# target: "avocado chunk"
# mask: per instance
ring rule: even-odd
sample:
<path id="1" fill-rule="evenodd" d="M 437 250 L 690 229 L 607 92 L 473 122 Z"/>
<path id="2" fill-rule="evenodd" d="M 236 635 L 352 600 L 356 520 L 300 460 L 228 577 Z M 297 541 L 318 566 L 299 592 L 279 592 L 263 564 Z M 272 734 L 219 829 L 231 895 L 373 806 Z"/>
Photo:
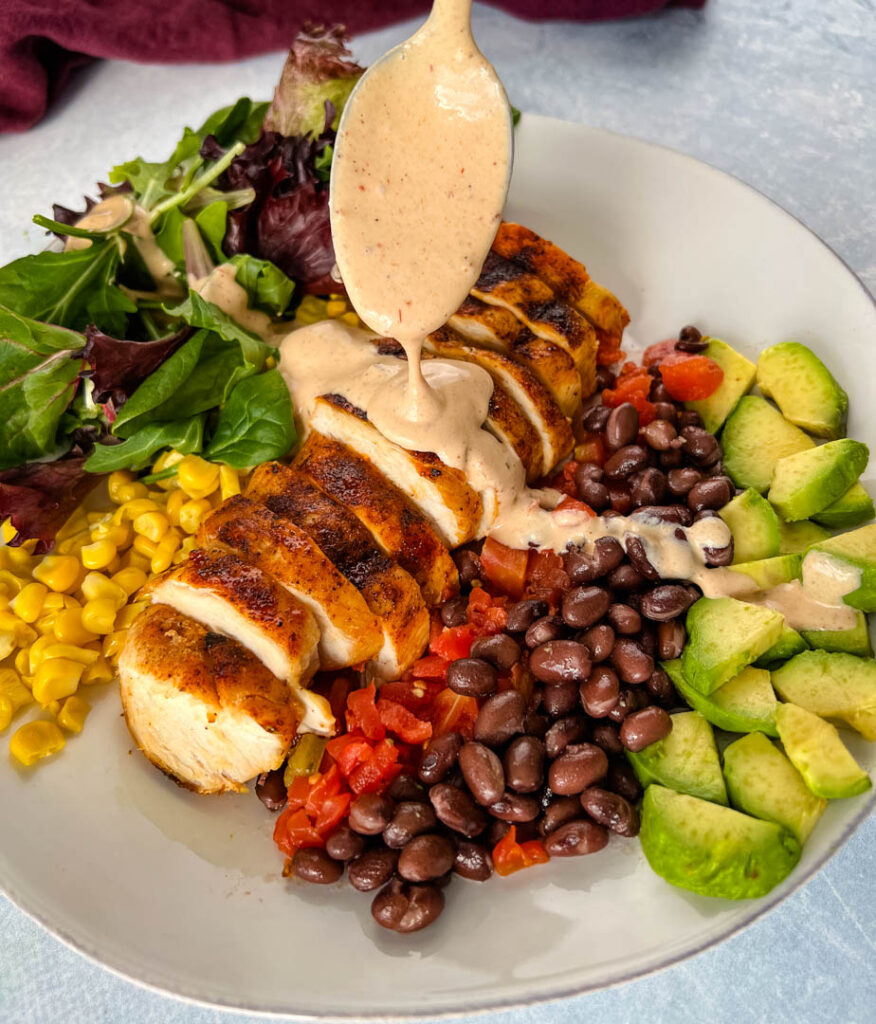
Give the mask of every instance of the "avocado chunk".
<path id="1" fill-rule="evenodd" d="M 766 492 L 771 484 L 776 463 L 780 458 L 814 448 L 814 443 L 810 437 L 785 419 L 775 407 L 760 396 L 749 395 L 741 398 L 736 408 L 727 420 L 721 435 L 725 470 L 738 487 L 755 489 L 759 492 Z"/>
<path id="2" fill-rule="evenodd" d="M 756 661 L 755 665 L 760 668 L 771 668 L 785 661 L 808 648 L 808 644 L 802 635 L 784 623 L 782 632 L 777 642 Z"/>
<path id="3" fill-rule="evenodd" d="M 779 705 L 776 717 L 780 738 L 791 761 L 802 776 L 812 793 L 824 799 L 845 798 L 861 794 L 871 788 L 869 776 L 857 763 L 842 741 L 836 728 L 808 710 L 789 703 Z"/>
<path id="4" fill-rule="evenodd" d="M 768 558 L 779 554 L 780 540 L 779 519 L 770 503 L 755 489 L 750 488 L 739 494 L 720 510 L 719 514 L 732 532 L 734 544 L 734 563 L 741 563 Z"/>
<path id="5" fill-rule="evenodd" d="M 627 756 L 641 784 L 659 783 L 677 791 L 727 805 L 727 795 L 712 727 L 706 719 L 696 711 L 672 714 L 672 731 L 664 738 L 637 752 L 627 751 Z"/>
<path id="6" fill-rule="evenodd" d="M 728 567 L 732 571 L 747 576 L 753 580 L 758 590 L 767 590 L 780 584 L 789 582 L 794 579 L 801 578 L 801 555 L 777 555 L 777 556 L 749 562 L 735 563 Z"/>
<path id="7" fill-rule="evenodd" d="M 685 680 L 694 688 L 704 694 L 710 694 L 767 651 L 780 637 L 784 623 L 783 615 L 771 609 L 730 598 L 704 598 L 699 599 L 688 611 L 686 621 L 688 640 L 682 655 L 682 667 Z"/>
<path id="8" fill-rule="evenodd" d="M 803 630 L 801 634 L 810 647 L 831 652 L 843 652 L 864 657 L 872 657 L 873 653 L 866 616 L 863 612 L 857 611 L 856 616 L 856 622 L 854 628 L 843 630 Z"/>
<path id="9" fill-rule="evenodd" d="M 801 343 L 785 342 L 766 348 L 759 356 L 757 367 L 757 384 L 764 395 L 772 398 L 789 421 L 818 437 L 836 439 L 844 436 L 848 402 L 847 395 L 815 353 Z"/>
<path id="10" fill-rule="evenodd" d="M 732 806 L 754 817 L 774 822 L 792 832 L 802 846 L 828 804 L 812 793 L 797 768 L 767 737 L 760 733 L 752 733 L 733 742 L 724 750 L 724 772 Z"/>
<path id="11" fill-rule="evenodd" d="M 709 338 L 707 347 L 702 353 L 720 366 L 724 374 L 722 383 L 707 399 L 685 402 L 686 407 L 699 413 L 705 429 L 714 434 L 723 424 L 742 396 L 746 394 L 754 382 L 756 374 L 756 365 L 724 342 L 715 338 Z"/>
<path id="12" fill-rule="evenodd" d="M 767 496 L 782 517 L 789 522 L 806 519 L 825 508 L 846 492 L 865 469 L 869 458 L 869 451 L 865 444 L 845 437 L 812 449 L 779 459 L 775 465 L 773 480 Z"/>
<path id="13" fill-rule="evenodd" d="M 821 716 L 840 719 L 855 729 L 868 740 L 876 740 L 876 661 L 845 653 L 812 650 L 802 652 L 771 673 L 772 686 L 783 699 Z"/>
<path id="14" fill-rule="evenodd" d="M 814 514 L 812 518 L 817 522 L 825 526 L 835 529 L 849 529 L 866 523 L 876 515 L 873 500 L 860 482 L 856 483 L 837 500 L 819 512 Z"/>
<path id="15" fill-rule="evenodd" d="M 848 605 L 866 612 L 876 611 L 876 524 L 870 524 L 856 530 L 833 537 L 814 545 L 814 549 L 828 554 L 850 567 L 860 570 L 860 584 L 858 588 L 844 596 L 843 600 Z"/>
<path id="16" fill-rule="evenodd" d="M 804 554 L 809 547 L 831 537 L 830 531 L 808 520 L 792 523 L 786 523 L 780 518 L 779 522 L 780 540 L 779 554 Z"/>
<path id="17" fill-rule="evenodd" d="M 652 784 L 646 790 L 643 802 L 640 838 L 643 851 L 653 871 L 670 883 L 702 895 L 732 899 L 742 899 L 763 896 L 788 875 L 800 859 L 800 844 L 793 834 L 777 824 L 757 819 L 730 808 Z"/>
<path id="18" fill-rule="evenodd" d="M 744 668 L 741 672 L 709 695 L 704 695 L 688 684 L 683 675 L 680 659 L 660 663 L 686 702 L 716 727 L 732 732 L 748 732 L 759 731 L 771 736 L 778 736 L 775 721 L 775 711 L 777 702 L 768 671 L 751 667 Z"/>

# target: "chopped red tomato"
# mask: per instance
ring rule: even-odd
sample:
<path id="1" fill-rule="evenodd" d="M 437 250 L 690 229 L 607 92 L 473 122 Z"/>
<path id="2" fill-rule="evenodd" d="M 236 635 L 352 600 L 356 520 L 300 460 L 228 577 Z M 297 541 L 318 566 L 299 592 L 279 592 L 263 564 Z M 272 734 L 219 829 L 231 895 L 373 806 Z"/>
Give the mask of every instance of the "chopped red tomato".
<path id="1" fill-rule="evenodd" d="M 416 679 L 434 680 L 443 682 L 446 676 L 447 667 L 449 663 L 445 658 L 434 655 L 429 655 L 416 661 L 410 670 L 412 675 Z"/>
<path id="2" fill-rule="evenodd" d="M 326 838 L 347 815 L 352 796 L 346 788 L 339 767 L 334 763 L 326 773 L 317 773 L 311 776 L 297 776 L 288 790 L 288 800 L 286 808 L 277 821 L 274 832 L 275 842 L 287 856 L 292 856 L 297 848 L 308 846 L 323 846 Z"/>
<path id="3" fill-rule="evenodd" d="M 493 635 L 503 630 L 507 619 L 505 607 L 506 598 L 502 596 L 494 597 L 482 588 L 474 587 L 470 593 L 467 611 L 468 623 L 475 627 L 477 636 Z"/>
<path id="4" fill-rule="evenodd" d="M 625 357 L 625 353 L 617 347 L 617 342 L 608 343 L 602 342 L 599 346 L 596 359 L 597 366 L 608 366 L 613 365 L 621 361 Z"/>
<path id="5" fill-rule="evenodd" d="M 352 791 L 357 794 L 380 791 L 393 779 L 400 769 L 397 763 L 399 759 L 399 748 L 388 740 L 381 740 L 374 747 L 370 757 L 357 766 L 348 778 L 348 783 Z"/>
<path id="6" fill-rule="evenodd" d="M 565 463 L 561 470 L 550 479 L 548 485 L 552 488 L 559 491 L 568 496 L 574 497 L 577 493 L 577 486 L 575 480 L 575 472 L 580 464 L 576 459 L 572 459 Z"/>
<path id="7" fill-rule="evenodd" d="M 508 832 L 493 848 L 492 855 L 495 871 L 501 876 L 507 876 L 519 870 L 541 863 L 545 863 L 550 859 L 541 840 L 532 840 L 519 844 L 516 839 L 516 826 L 512 825 Z"/>
<path id="8" fill-rule="evenodd" d="M 648 367 L 655 364 L 661 364 L 663 360 L 675 352 L 676 339 L 668 339 L 649 346 L 645 351 L 642 358 L 642 362 L 643 366 Z"/>
<path id="9" fill-rule="evenodd" d="M 401 681 L 390 681 L 382 683 L 379 691 L 381 699 L 387 699 L 403 706 L 420 718 L 427 718 L 430 711 L 436 695 L 443 687 L 441 683 L 423 678 Z"/>
<path id="10" fill-rule="evenodd" d="M 371 740 L 381 740 L 385 735 L 385 729 L 375 705 L 376 693 L 376 686 L 372 684 L 366 687 L 352 691 L 347 698 L 346 719 L 347 727 L 349 731 L 359 730 L 367 738 Z"/>
<path id="11" fill-rule="evenodd" d="M 451 732 L 460 732 L 467 740 L 473 737 L 474 722 L 478 714 L 478 706 L 476 698 L 458 695 L 447 687 L 436 696 L 433 706 L 431 717 L 433 732 L 433 736 L 439 736 Z"/>
<path id="12" fill-rule="evenodd" d="M 469 623 L 458 626 L 445 628 L 430 644 L 430 653 L 448 661 L 458 660 L 469 656 L 472 644 L 477 635 L 477 628 Z"/>
<path id="13" fill-rule="evenodd" d="M 596 517 L 596 514 L 592 508 L 584 502 L 567 495 L 559 503 L 556 508 L 571 511 L 585 512 L 590 517 Z"/>
<path id="14" fill-rule="evenodd" d="M 602 393 L 602 398 L 604 405 L 615 407 L 628 402 L 637 409 L 640 425 L 645 425 L 654 419 L 654 405 L 648 398 L 653 378 L 646 370 L 634 367 L 631 371 L 622 373 L 616 380 L 614 389 L 605 389 Z M 634 364 L 626 364 L 624 370 L 629 366 Z"/>
<path id="15" fill-rule="evenodd" d="M 432 724 L 428 721 L 424 721 L 402 705 L 391 700 L 381 697 L 377 702 L 377 710 L 381 721 L 387 730 L 405 742 L 411 744 L 421 744 L 430 738 L 432 734 Z"/>
<path id="16" fill-rule="evenodd" d="M 714 360 L 702 355 L 687 355 L 678 352 L 676 357 L 671 357 L 663 361 L 660 368 L 662 380 L 667 390 L 673 398 L 679 401 L 691 401 L 705 399 L 712 395 L 722 383 L 724 375 L 723 370 Z"/>
<path id="17" fill-rule="evenodd" d="M 357 767 L 371 756 L 373 745 L 362 737 L 344 734 L 328 741 L 326 748 L 328 754 L 335 761 L 344 777 L 349 777 Z"/>
<path id="18" fill-rule="evenodd" d="M 307 847 L 320 847 L 324 845 L 324 840 L 312 825 L 307 815 L 303 809 L 294 811 L 288 806 L 277 819 L 273 835 L 274 841 L 283 853 L 290 857 L 294 855 L 296 849 Z"/>
<path id="19" fill-rule="evenodd" d="M 522 596 L 529 551 L 510 548 L 489 537 L 485 541 L 480 557 L 481 564 L 488 580 L 501 591 L 517 599 Z"/>
<path id="20" fill-rule="evenodd" d="M 607 452 L 603 435 L 599 433 L 585 434 L 575 449 L 575 455 L 578 462 L 590 462 L 603 465 L 607 457 Z"/>

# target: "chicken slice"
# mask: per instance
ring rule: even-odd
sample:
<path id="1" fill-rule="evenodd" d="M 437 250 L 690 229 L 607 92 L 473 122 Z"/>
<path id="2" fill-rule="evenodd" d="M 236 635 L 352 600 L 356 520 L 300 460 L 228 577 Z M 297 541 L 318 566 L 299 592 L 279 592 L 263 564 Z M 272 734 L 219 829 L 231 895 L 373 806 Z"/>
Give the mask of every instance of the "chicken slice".
<path id="1" fill-rule="evenodd" d="M 470 343 L 502 352 L 528 367 L 549 390 L 566 417 L 573 418 L 578 410 L 582 399 L 582 380 L 574 361 L 567 351 L 554 343 L 536 336 L 508 310 L 497 306 L 491 306 L 469 295 L 447 324 Z"/>
<path id="2" fill-rule="evenodd" d="M 186 561 L 151 584 L 146 592 L 153 603 L 166 604 L 201 623 L 213 632 L 230 636 L 252 652 L 274 675 L 286 681 L 304 705 L 302 728 L 325 734 L 333 729 L 333 719 L 326 700 L 302 688 L 318 668 L 319 631 L 312 613 L 274 580 L 256 566 L 248 565 L 235 555 L 224 551 L 195 549 Z"/>
<path id="3" fill-rule="evenodd" d="M 573 306 L 589 320 L 601 335 L 600 342 L 618 348 L 624 330 L 630 319 L 627 310 L 610 291 L 593 281 L 584 266 L 556 245 L 544 239 L 529 229 L 518 224 L 502 222 L 492 247 L 493 251 L 506 259 L 513 261 L 548 284 L 559 297 Z"/>
<path id="4" fill-rule="evenodd" d="M 479 279 L 471 290 L 471 294 L 489 304 L 508 309 L 537 336 L 553 342 L 566 350 L 573 358 L 582 378 L 582 393 L 589 396 L 595 388 L 596 356 L 599 342 L 595 329 L 584 316 L 558 297 L 548 284 L 519 265 L 491 251 L 488 255 Z"/>
<path id="5" fill-rule="evenodd" d="M 339 395 L 325 395 L 316 399 L 310 425 L 311 429 L 342 443 L 367 459 L 414 503 L 432 524 L 445 544 L 452 548 L 474 539 L 488 514 L 479 495 L 469 484 L 461 471 L 446 465 L 433 453 L 409 451 L 382 436 L 362 412 Z"/>
<path id="6" fill-rule="evenodd" d="M 348 508 L 370 532 L 379 547 L 416 580 L 429 607 L 439 604 L 458 589 L 458 576 L 455 564 L 434 528 L 419 510 L 366 459 L 345 445 L 312 431 L 293 464 L 313 480 L 321 490 Z"/>
<path id="7" fill-rule="evenodd" d="M 369 609 L 362 595 L 337 569 L 308 534 L 287 518 L 274 515 L 267 508 L 237 494 L 226 501 L 204 521 L 196 537 L 200 547 L 222 547 L 230 550 L 241 559 L 270 575 L 312 612 L 320 631 L 319 650 L 320 664 L 323 669 L 336 669 L 364 663 L 377 654 L 383 643 L 382 629 L 376 617 Z"/>
<path id="8" fill-rule="evenodd" d="M 226 636 L 210 632 L 206 627 L 165 604 L 153 604 L 140 614 L 130 628 L 119 662 L 120 693 L 127 726 L 140 749 L 152 763 L 184 787 L 203 794 L 244 791 L 246 781 L 280 766 L 294 738 L 303 709 L 291 693 L 287 683 L 273 675 L 249 650 Z"/>
<path id="9" fill-rule="evenodd" d="M 396 679 L 422 654 L 428 640 L 429 616 L 417 583 L 398 564 L 375 547 L 367 530 L 345 506 L 323 492 L 301 472 L 274 462 L 257 467 L 245 491 L 247 497 L 266 506 L 272 513 L 290 519 L 310 536 L 341 573 L 360 591 L 371 611 L 377 616 L 383 630 L 383 644 L 374 661 L 376 674 L 385 679 Z"/>
<path id="10" fill-rule="evenodd" d="M 573 450 L 574 439 L 570 424 L 548 390 L 526 367 L 499 352 L 468 345 L 449 328 L 442 328 L 427 337 L 425 346 L 428 351 L 442 357 L 476 363 L 485 369 L 516 405 L 530 425 L 539 444 L 539 458 L 534 460 L 535 470 L 532 479 L 547 474 Z"/>

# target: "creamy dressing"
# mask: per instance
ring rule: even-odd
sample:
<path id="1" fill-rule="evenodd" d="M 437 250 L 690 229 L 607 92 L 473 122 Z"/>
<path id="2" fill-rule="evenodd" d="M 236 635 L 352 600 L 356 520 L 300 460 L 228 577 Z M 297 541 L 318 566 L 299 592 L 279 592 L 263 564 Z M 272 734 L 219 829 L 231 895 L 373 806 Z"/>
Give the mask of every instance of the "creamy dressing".
<path id="1" fill-rule="evenodd" d="M 767 591 L 746 596 L 745 600 L 765 605 L 781 613 L 790 627 L 799 630 L 842 630 L 854 628 L 856 622 L 856 611 L 842 601 L 844 596 L 859 588 L 861 581 L 861 569 L 840 563 L 825 553 L 813 551 L 806 554 L 802 564 L 802 579 L 781 584 Z"/>
<path id="2" fill-rule="evenodd" d="M 188 282 L 191 288 L 232 318 L 243 327 L 270 341 L 274 332 L 271 318 L 262 312 L 249 307 L 247 291 L 236 280 L 236 267 L 229 263 L 222 263 L 203 278 L 193 278 L 190 274 Z"/>

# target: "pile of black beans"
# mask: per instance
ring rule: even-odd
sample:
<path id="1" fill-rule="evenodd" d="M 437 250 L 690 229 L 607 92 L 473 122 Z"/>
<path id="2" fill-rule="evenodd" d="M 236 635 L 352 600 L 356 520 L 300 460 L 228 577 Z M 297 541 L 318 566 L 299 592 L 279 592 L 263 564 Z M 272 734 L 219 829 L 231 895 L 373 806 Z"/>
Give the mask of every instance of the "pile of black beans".
<path id="1" fill-rule="evenodd" d="M 639 832 L 638 800 L 642 790 L 625 756 L 667 736 L 673 726 L 668 711 L 684 705 L 658 661 L 679 657 L 686 639 L 682 616 L 701 594 L 688 583 L 660 580 L 640 541 L 628 535 L 624 546 L 611 536 L 564 556 L 567 584 L 558 602 L 530 596 L 508 607 L 505 631 L 475 640 L 470 656 L 449 665 L 447 687 L 480 703 L 472 740 L 453 732 L 431 739 L 424 750 L 417 777 L 401 774 L 384 794 L 361 795 L 352 803 L 348 822 L 329 837 L 325 849 L 302 849 L 295 853 L 291 869 L 297 877 L 316 883 L 334 883 L 345 871 L 354 888 L 376 892 L 371 911 L 378 924 L 399 932 L 414 932 L 433 922 L 444 908 L 443 890 L 454 873 L 481 882 L 492 875 L 491 850 L 514 824 L 519 842 L 540 837 L 550 858 L 591 854 L 605 848 L 611 833 L 630 838 Z M 604 466 L 583 462 L 575 470 L 575 495 L 603 516 L 646 512 L 682 527 L 713 514 L 735 495 L 732 483 L 723 473 L 720 446 L 694 413 L 673 402 L 655 369 L 650 396 L 658 417 L 641 429 L 634 406 L 604 407 L 598 394 L 586 404 L 581 429 L 602 435 L 609 454 Z M 463 593 L 440 608 L 443 624 L 452 627 L 466 622 L 466 592 L 480 583 L 481 565 L 476 548 L 455 552 Z M 516 689 L 499 690 L 499 681 L 521 662 L 533 684 L 528 697 Z M 684 328 L 677 344 L 682 351 L 699 352 L 706 346 L 695 328 Z M 706 552 L 711 565 L 726 565 L 732 560 L 732 546 Z M 613 386 L 614 376 L 600 368 L 599 389 Z"/>

